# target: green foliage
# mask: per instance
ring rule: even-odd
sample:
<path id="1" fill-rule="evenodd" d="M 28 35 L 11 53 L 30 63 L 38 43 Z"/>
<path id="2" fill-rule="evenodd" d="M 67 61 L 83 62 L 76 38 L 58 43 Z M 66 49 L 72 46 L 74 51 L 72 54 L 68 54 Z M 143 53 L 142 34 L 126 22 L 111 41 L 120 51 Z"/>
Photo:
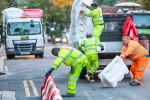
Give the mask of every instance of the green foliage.
<path id="1" fill-rule="evenodd" d="M 149 7 L 150 3 L 150 0 L 127 0 L 127 2 L 132 2 L 140 4 L 144 7 L 140 8 L 136 8 L 137 10 L 141 9 L 145 10 L 149 10 L 150 12 L 150 5 Z"/>
<path id="2" fill-rule="evenodd" d="M 94 0 L 95 3 L 96 1 L 99 5 L 100 6 L 114 6 L 117 2 L 119 0 Z"/>
<path id="3" fill-rule="evenodd" d="M 51 31 L 47 34 L 50 36 L 56 35 L 54 36 L 58 37 L 61 37 L 62 30 L 58 29 L 55 29 L 55 31 Z"/>
<path id="4" fill-rule="evenodd" d="M 140 2 L 142 5 L 144 10 L 149 10 L 150 12 L 150 0 L 141 0 L 141 2 Z"/>
<path id="5" fill-rule="evenodd" d="M 7 8 L 6 6 L 7 2 L 6 4 L 5 0 L 0 0 L 0 13 L 1 11 L 0 16 L 0 24 L 2 24 L 2 11 Z"/>
<path id="6" fill-rule="evenodd" d="M 71 6 L 72 2 L 66 3 L 66 1 L 62 0 L 36 0 L 18 0 L 18 7 L 22 9 L 31 9 L 38 8 L 43 10 L 43 19 L 44 23 L 48 22 L 50 23 L 57 22 L 55 23 L 60 24 L 60 29 L 55 29 L 55 31 L 54 32 L 50 32 L 47 34 L 52 36 L 54 33 L 56 37 L 57 36 L 61 35 L 62 31 L 62 28 L 64 24 L 70 24 L 66 21 L 69 20 L 70 20 L 70 15 L 69 15 L 71 11 Z M 69 0 L 71 1 L 73 0 Z"/>
<path id="7" fill-rule="evenodd" d="M 17 7 L 17 0 L 5 0 L 7 3 L 7 7 Z"/>

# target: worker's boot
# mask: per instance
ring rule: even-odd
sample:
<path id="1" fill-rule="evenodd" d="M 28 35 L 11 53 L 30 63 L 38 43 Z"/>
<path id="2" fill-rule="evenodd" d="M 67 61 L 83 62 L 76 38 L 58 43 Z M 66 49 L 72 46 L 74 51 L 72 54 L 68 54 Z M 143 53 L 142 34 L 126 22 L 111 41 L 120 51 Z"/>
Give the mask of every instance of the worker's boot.
<path id="1" fill-rule="evenodd" d="M 86 80 L 89 82 L 92 81 L 90 79 L 91 73 L 89 73 L 85 75 Z"/>
<path id="2" fill-rule="evenodd" d="M 141 85 L 138 83 L 134 82 L 130 82 L 128 83 L 132 86 Z"/>
<path id="3" fill-rule="evenodd" d="M 90 82 L 93 83 L 96 81 L 92 78 L 91 80 L 90 78 Z"/>
<path id="4" fill-rule="evenodd" d="M 62 94 L 62 97 L 75 97 L 75 94 L 67 93 L 66 94 Z"/>

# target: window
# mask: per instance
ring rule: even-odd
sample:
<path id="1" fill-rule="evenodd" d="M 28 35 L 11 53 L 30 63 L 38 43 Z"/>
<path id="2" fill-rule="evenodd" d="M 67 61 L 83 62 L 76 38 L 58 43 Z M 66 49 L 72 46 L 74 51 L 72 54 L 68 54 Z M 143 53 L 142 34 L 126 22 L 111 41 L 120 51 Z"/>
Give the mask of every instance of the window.
<path id="1" fill-rule="evenodd" d="M 116 21 L 112 22 L 105 22 L 105 26 L 104 30 L 117 30 L 118 24 L 118 22 L 114 22 Z"/>
<path id="2" fill-rule="evenodd" d="M 33 35 L 40 34 L 41 33 L 41 29 L 40 24 L 39 22 L 33 22 L 34 26 L 35 27 L 31 27 L 31 22 L 15 22 L 11 23 L 8 23 L 7 28 L 7 34 L 10 35 Z"/>
<path id="3" fill-rule="evenodd" d="M 150 26 L 150 14 L 148 15 L 149 14 L 145 15 L 139 15 L 141 14 L 137 15 L 133 15 L 133 19 L 135 26 L 139 27 L 143 26 L 143 25 L 147 27 L 148 26 Z"/>

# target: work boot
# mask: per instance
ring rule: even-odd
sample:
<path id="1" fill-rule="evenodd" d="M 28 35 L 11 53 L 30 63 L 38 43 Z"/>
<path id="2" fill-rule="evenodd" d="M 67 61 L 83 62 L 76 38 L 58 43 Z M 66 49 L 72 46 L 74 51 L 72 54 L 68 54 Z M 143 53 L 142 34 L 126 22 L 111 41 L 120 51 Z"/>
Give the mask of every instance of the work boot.
<path id="1" fill-rule="evenodd" d="M 130 82 L 128 83 L 132 86 L 141 85 L 138 83 L 134 82 Z"/>
<path id="2" fill-rule="evenodd" d="M 88 82 L 92 81 L 90 79 L 90 75 L 88 74 L 86 74 L 85 77 Z"/>
<path id="3" fill-rule="evenodd" d="M 67 93 L 66 94 L 62 94 L 62 97 L 75 97 L 75 94 Z"/>
<path id="4" fill-rule="evenodd" d="M 90 82 L 93 83 L 96 81 L 94 79 L 90 79 Z"/>

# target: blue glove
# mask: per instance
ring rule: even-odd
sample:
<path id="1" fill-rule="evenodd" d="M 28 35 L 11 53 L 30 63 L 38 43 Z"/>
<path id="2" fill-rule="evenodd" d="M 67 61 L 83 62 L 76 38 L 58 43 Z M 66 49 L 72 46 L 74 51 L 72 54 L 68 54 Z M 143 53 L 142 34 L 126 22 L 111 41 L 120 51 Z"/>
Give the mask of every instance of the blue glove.
<path id="1" fill-rule="evenodd" d="M 46 75 L 47 77 L 47 75 L 52 73 L 53 69 L 49 69 L 46 73 L 45 77 Z"/>

